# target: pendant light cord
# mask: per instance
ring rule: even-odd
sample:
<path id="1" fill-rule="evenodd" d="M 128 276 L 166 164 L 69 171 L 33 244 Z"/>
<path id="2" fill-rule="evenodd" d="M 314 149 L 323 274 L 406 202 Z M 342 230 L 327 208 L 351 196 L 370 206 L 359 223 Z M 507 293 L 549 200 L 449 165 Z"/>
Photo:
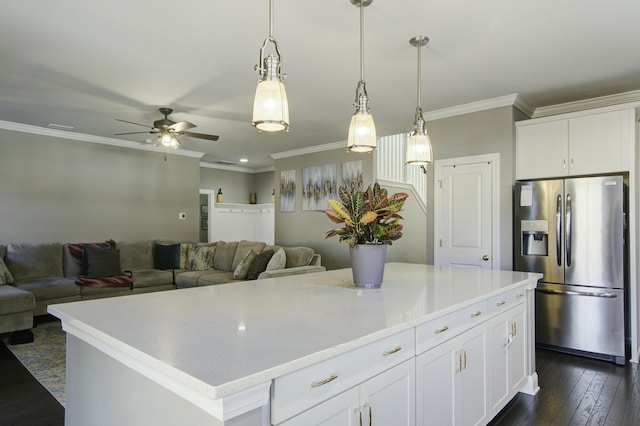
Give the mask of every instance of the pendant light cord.
<path id="1" fill-rule="evenodd" d="M 272 40 L 274 38 L 273 36 L 274 16 L 273 18 L 274 13 L 273 0 L 269 0 L 269 36 Z"/>
<path id="2" fill-rule="evenodd" d="M 417 105 L 421 110 L 421 47 L 422 46 L 418 45 L 418 65 L 417 86 L 418 90 L 417 97 L 418 95 L 417 101 Z"/>
<path id="3" fill-rule="evenodd" d="M 361 0 L 359 8 L 360 8 L 360 80 L 364 83 L 364 8 L 363 4 L 364 0 Z"/>

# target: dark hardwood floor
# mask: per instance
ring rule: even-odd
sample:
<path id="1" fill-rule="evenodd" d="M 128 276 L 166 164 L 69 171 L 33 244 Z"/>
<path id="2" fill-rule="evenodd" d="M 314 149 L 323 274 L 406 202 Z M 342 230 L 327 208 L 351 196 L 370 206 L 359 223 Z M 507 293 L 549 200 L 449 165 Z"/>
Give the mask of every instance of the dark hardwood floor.
<path id="1" fill-rule="evenodd" d="M 0 340 L 0 426 L 51 426 L 64 425 L 64 408 L 28 371 L 13 355 Z"/>
<path id="2" fill-rule="evenodd" d="M 612 363 L 539 349 L 536 353 L 537 357 L 536 363 L 541 391 L 535 396 L 518 394 L 492 422 L 491 426 L 538 425 L 590 425 L 635 426 L 640 425 L 640 378 L 638 374 L 638 365 L 629 363 L 625 366 L 618 366 Z"/>
<path id="3" fill-rule="evenodd" d="M 537 369 L 541 391 L 535 396 L 520 394 L 492 421 L 491 426 L 538 425 L 596 425 L 635 426 L 640 425 L 640 381 L 637 364 L 628 364 L 623 367 L 607 362 L 544 350 L 537 350 Z M 0 342 L 0 426 L 40 426 L 64 425 L 64 408 L 30 374 L 5 346 Z"/>

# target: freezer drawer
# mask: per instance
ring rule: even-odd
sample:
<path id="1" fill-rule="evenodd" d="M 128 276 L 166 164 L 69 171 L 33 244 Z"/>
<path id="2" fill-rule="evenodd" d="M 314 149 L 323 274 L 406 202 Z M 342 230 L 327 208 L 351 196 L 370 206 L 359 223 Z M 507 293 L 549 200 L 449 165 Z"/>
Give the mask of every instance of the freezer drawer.
<path id="1" fill-rule="evenodd" d="M 620 364 L 625 364 L 624 296 L 623 290 L 540 283 L 536 290 L 536 344 L 569 350 L 592 353 L 596 357 L 610 359 Z"/>

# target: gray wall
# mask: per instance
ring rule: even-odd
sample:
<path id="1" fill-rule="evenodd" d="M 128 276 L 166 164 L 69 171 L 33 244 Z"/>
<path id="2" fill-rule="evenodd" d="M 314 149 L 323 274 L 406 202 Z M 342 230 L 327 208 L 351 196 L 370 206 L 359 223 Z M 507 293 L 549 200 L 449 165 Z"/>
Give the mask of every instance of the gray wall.
<path id="1" fill-rule="evenodd" d="M 113 238 L 117 240 L 129 240 L 159 238 L 197 240 L 199 223 L 199 158 L 189 157 L 124 148 L 0 129 L 0 242 L 40 242 L 49 241 L 70 242 L 97 241 Z M 187 220 L 177 219 L 180 212 L 187 213 Z"/>
<path id="2" fill-rule="evenodd" d="M 514 117 L 524 118 L 523 114 L 513 106 L 508 106 L 499 108 L 451 117 L 428 122 L 427 125 L 432 141 L 435 160 L 494 153 L 500 153 L 500 190 L 501 198 L 499 210 L 500 218 L 500 234 L 501 256 L 497 266 L 501 269 L 512 270 L 512 191 L 515 167 L 513 162 L 515 145 Z M 433 237 L 434 233 L 433 208 L 435 185 L 433 178 L 433 166 L 429 166 L 429 174 L 427 208 L 428 224 L 427 233 L 429 240 L 427 251 L 427 263 L 433 264 L 434 258 L 434 244 Z"/>
<path id="3" fill-rule="evenodd" d="M 325 233 L 334 227 L 334 223 L 330 221 L 322 211 L 302 211 L 302 168 L 337 163 L 338 184 L 342 184 L 342 162 L 363 159 L 363 178 L 365 183 L 372 183 L 373 167 L 373 162 L 371 154 L 364 154 L 346 153 L 346 141 L 345 148 L 279 159 L 275 161 L 276 200 L 275 213 L 275 243 L 290 246 L 309 246 L 322 255 L 322 264 L 329 269 L 345 268 L 350 266 L 348 244 L 340 243 L 336 237 L 326 240 Z M 296 212 L 279 212 L 279 187 L 280 171 L 296 170 Z"/>

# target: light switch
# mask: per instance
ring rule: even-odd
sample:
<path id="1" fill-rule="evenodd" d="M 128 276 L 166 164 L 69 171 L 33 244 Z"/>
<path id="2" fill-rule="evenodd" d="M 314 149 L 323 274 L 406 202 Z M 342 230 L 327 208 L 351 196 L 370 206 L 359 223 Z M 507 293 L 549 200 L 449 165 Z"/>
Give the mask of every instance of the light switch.
<path id="1" fill-rule="evenodd" d="M 187 216 L 185 212 L 180 212 L 179 215 L 179 219 L 181 220 L 185 220 Z"/>

